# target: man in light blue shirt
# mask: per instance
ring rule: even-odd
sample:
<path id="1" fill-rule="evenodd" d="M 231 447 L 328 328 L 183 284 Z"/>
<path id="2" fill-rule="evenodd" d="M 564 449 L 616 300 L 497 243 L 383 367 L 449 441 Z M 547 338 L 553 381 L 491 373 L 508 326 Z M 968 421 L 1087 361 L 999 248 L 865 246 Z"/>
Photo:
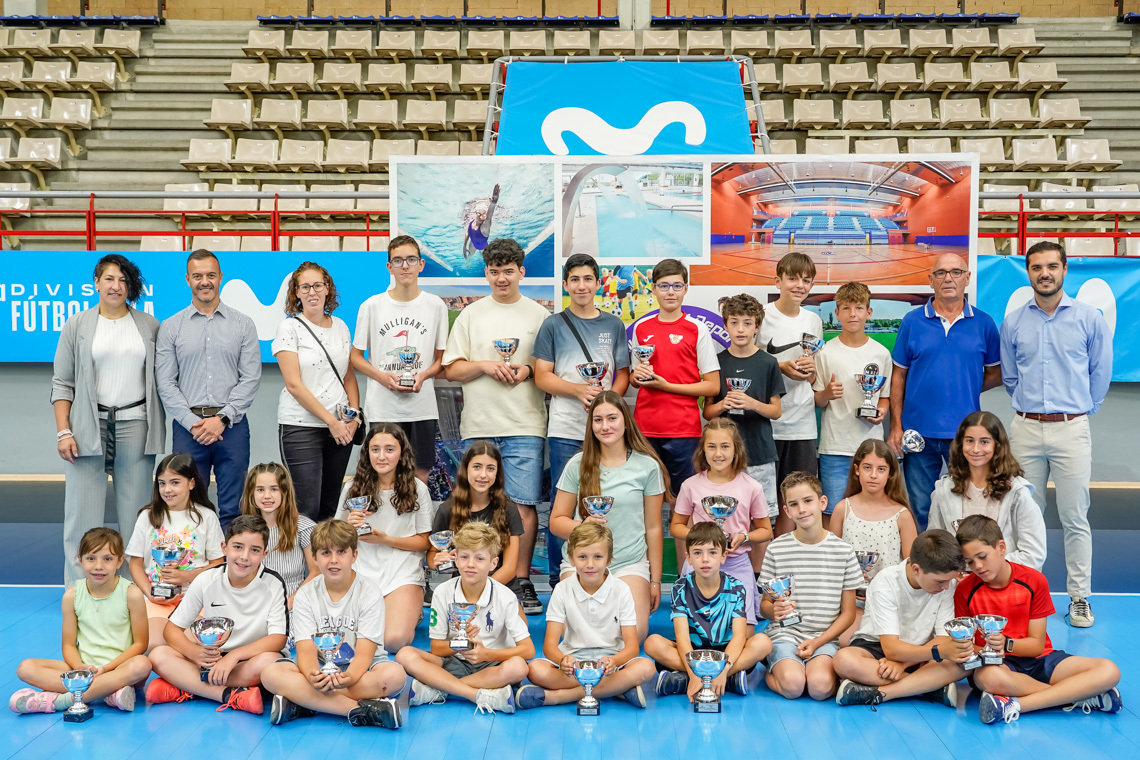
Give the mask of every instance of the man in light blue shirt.
<path id="1" fill-rule="evenodd" d="M 1091 592 L 1092 539 L 1089 518 L 1092 447 L 1088 416 L 1098 411 L 1108 390 L 1112 372 L 1112 338 L 1102 314 L 1094 307 L 1069 297 L 1062 289 L 1068 263 L 1064 249 L 1056 243 L 1041 242 L 1027 249 L 1026 267 L 1035 298 L 1006 316 L 1000 330 L 1002 379 L 1017 414 L 1010 428 L 1011 450 L 1035 489 L 1034 497 L 1044 510 L 1047 481 L 1051 478 L 1055 483 L 1059 516 L 1064 530 L 1068 593 L 1072 597 L 1067 618 L 1073 627 L 1089 627 L 1095 622 L 1087 598 Z"/>

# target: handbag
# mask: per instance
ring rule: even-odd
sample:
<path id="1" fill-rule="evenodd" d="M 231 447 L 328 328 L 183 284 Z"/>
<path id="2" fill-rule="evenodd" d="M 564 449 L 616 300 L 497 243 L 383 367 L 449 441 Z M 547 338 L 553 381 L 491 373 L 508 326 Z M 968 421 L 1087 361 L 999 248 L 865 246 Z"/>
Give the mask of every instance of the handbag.
<path id="1" fill-rule="evenodd" d="M 322 349 L 330 366 L 335 376 L 345 390 L 347 396 L 347 388 L 330 355 L 319 338 L 307 323 L 299 317 L 294 317 L 310 334 Z M 361 408 L 360 413 L 360 422 L 353 436 L 352 445 L 363 445 L 367 428 L 367 421 Z"/>

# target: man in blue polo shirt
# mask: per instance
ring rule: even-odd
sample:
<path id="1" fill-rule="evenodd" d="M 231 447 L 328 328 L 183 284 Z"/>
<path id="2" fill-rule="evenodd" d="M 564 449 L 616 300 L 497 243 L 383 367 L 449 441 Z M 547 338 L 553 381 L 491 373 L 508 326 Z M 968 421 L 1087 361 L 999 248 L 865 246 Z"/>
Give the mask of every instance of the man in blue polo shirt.
<path id="1" fill-rule="evenodd" d="M 891 426 L 888 444 L 902 456 L 903 429 L 914 429 L 926 439 L 923 452 L 905 452 L 904 471 L 909 500 L 920 532 L 926 529 L 933 488 L 949 455 L 950 444 L 962 419 L 980 408 L 980 393 L 1001 384 L 1000 336 L 991 316 L 965 302 L 965 294 L 971 275 L 967 264 L 959 255 L 945 254 L 936 259 L 929 277 L 934 296 L 925 305 L 909 312 L 901 322 L 892 356 L 895 367 L 892 379 L 890 400 Z"/>

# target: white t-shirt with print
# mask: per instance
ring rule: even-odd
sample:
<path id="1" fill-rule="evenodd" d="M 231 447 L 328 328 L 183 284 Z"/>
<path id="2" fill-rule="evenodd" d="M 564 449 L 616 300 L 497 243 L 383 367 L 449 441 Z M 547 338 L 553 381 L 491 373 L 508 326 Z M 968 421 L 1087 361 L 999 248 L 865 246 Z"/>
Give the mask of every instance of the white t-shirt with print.
<path id="1" fill-rule="evenodd" d="M 206 567 L 210 561 L 223 557 L 222 545 L 224 538 L 217 515 L 213 510 L 200 506 L 196 509 L 201 521 L 195 523 L 189 510 L 173 512 L 168 510 L 165 518 L 158 529 L 151 525 L 149 511 L 145 510 L 139 513 L 126 550 L 128 556 L 143 558 L 148 578 L 154 583 L 161 580 L 158 564 L 152 558 L 151 549 L 157 547 L 179 547 L 189 549 L 186 561 L 177 568 L 191 570 Z"/>
<path id="2" fill-rule="evenodd" d="M 773 303 L 765 311 L 759 334 L 759 346 L 780 362 L 793 360 L 804 353 L 800 345 L 804 332 L 819 338 L 823 337 L 822 319 L 815 313 L 802 307 L 796 317 L 788 317 L 778 310 Z M 817 436 L 814 396 L 810 383 L 805 380 L 794 380 L 784 375 L 786 393 L 782 399 L 782 416 L 771 421 L 774 440 L 815 440 Z"/>
<path id="3" fill-rule="evenodd" d="M 336 405 L 348 403 L 347 393 L 330 365 L 324 351 L 318 343 L 318 338 L 334 361 L 341 378 L 345 377 L 349 366 L 351 339 L 347 326 L 340 318 L 333 316 L 331 327 L 318 327 L 300 315 L 283 320 L 271 345 L 273 356 L 283 351 L 296 352 L 298 359 L 302 383 L 329 413 L 335 413 Z M 325 423 L 304 408 L 286 388 L 281 389 L 278 408 L 278 424 L 306 427 L 325 427 Z M 305 324 L 314 331 L 316 338 L 306 329 Z M 305 320 L 304 326 L 299 320 Z"/>
<path id="4" fill-rule="evenodd" d="M 423 563 L 426 551 L 408 551 L 380 544 L 361 541 L 358 546 L 358 556 L 354 569 L 360 574 L 371 579 L 378 584 L 385 596 L 403 585 L 422 585 L 424 576 Z M 421 534 L 430 534 L 433 515 L 430 493 L 424 482 L 415 479 L 418 506 L 415 510 L 399 515 L 391 502 L 394 491 L 384 489 L 374 496 L 371 507 L 376 510 L 366 514 L 366 523 L 375 530 L 396 538 L 406 538 Z M 345 483 L 340 496 L 336 519 L 346 520 L 349 512 L 345 504 L 352 482 Z"/>
<path id="5" fill-rule="evenodd" d="M 880 343 L 870 338 L 860 347 L 849 347 L 837 337 L 829 341 L 816 357 L 817 377 L 812 390 L 821 391 L 830 383 L 832 375 L 843 384 L 843 396 L 829 401 L 823 410 L 819 454 L 853 456 L 863 440 L 872 439 L 884 440 L 883 423 L 871 424 L 855 415 L 863 404 L 865 396 L 856 379 L 871 363 L 878 366 L 878 374 L 886 378 L 885 385 L 871 397 L 872 404 L 889 396 L 893 363 L 889 351 Z"/>

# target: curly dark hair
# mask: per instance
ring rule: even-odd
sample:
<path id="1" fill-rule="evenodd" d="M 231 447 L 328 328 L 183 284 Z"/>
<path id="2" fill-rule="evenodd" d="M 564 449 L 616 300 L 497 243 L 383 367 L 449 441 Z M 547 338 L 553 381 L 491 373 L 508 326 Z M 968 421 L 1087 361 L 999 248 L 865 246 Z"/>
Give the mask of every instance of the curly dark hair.
<path id="1" fill-rule="evenodd" d="M 482 254 L 485 265 L 492 267 L 505 267 L 513 264 L 521 268 L 524 267 L 525 253 L 517 241 L 510 238 L 497 238 L 488 243 Z"/>
<path id="2" fill-rule="evenodd" d="M 323 313 L 330 316 L 339 304 L 339 297 L 331 275 L 323 266 L 311 261 L 305 261 L 300 264 L 290 277 L 287 295 L 285 303 L 285 312 L 287 316 L 292 317 L 303 311 L 298 294 L 299 277 L 306 271 L 317 271 L 324 280 L 326 288 L 326 295 Z"/>
<path id="3" fill-rule="evenodd" d="M 1011 453 L 1010 442 L 1003 425 L 997 415 L 984 411 L 978 411 L 970 414 L 963 419 L 951 444 L 948 465 L 948 472 L 953 481 L 952 492 L 958 495 L 964 495 L 970 480 L 970 468 L 962 449 L 965 432 L 969 427 L 978 426 L 985 428 L 994 441 L 994 452 L 989 464 L 989 469 L 983 494 L 1000 502 L 1011 489 L 1013 478 L 1023 475 L 1023 469 Z"/>
<path id="4" fill-rule="evenodd" d="M 719 299 L 718 304 L 723 321 L 727 321 L 730 316 L 753 317 L 758 327 L 763 320 L 765 312 L 762 304 L 754 297 L 748 294 L 742 293 L 740 294 Z"/>
<path id="5" fill-rule="evenodd" d="M 379 435 L 386 434 L 395 438 L 400 448 L 399 460 L 396 466 L 392 505 L 398 514 L 406 514 L 418 510 L 418 494 L 415 473 L 415 458 L 408 438 L 403 429 L 394 423 L 382 422 L 371 426 L 360 452 L 357 467 L 352 479 L 347 498 L 367 495 L 376 498 L 379 490 L 379 477 L 371 462 L 369 451 L 372 440 Z"/>
<path id="6" fill-rule="evenodd" d="M 145 282 L 138 267 L 127 258 L 119 254 L 108 254 L 99 259 L 94 268 L 93 279 L 99 280 L 109 266 L 113 265 L 118 267 L 127 284 L 127 301 L 136 302 L 142 295 Z"/>

